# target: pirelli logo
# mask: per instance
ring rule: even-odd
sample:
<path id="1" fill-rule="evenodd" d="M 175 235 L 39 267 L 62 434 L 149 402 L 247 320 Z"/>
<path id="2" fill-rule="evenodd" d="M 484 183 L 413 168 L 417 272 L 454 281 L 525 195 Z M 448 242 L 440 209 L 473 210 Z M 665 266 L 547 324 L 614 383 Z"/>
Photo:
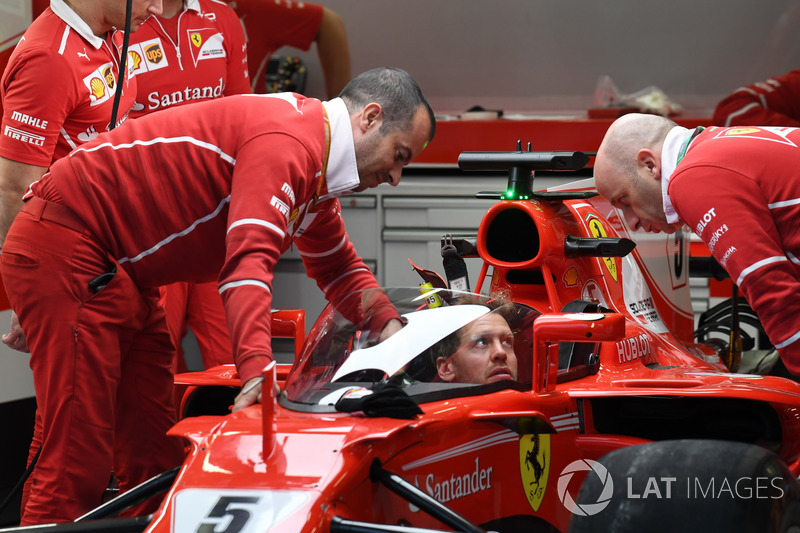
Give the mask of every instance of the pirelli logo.
<path id="1" fill-rule="evenodd" d="M 7 125 L 4 130 L 3 134 L 13 139 L 38 146 L 44 146 L 45 137 L 21 130 Z"/>
<path id="2" fill-rule="evenodd" d="M 289 206 L 284 202 L 277 197 L 273 196 L 270 202 L 270 204 L 286 217 L 288 218 L 289 214 Z"/>

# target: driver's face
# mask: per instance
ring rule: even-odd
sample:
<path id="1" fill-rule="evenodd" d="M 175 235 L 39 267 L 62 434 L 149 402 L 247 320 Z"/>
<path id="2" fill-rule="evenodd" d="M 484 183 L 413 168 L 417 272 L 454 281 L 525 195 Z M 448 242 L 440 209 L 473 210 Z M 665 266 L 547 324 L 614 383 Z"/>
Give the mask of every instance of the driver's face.
<path id="1" fill-rule="evenodd" d="M 439 374 L 443 381 L 482 384 L 505 380 L 517 380 L 517 359 L 514 352 L 514 339 L 512 331 L 504 318 L 497 313 L 488 313 L 464 327 L 460 335 L 460 346 L 456 353 L 447 360 L 441 359 L 438 365 Z"/>

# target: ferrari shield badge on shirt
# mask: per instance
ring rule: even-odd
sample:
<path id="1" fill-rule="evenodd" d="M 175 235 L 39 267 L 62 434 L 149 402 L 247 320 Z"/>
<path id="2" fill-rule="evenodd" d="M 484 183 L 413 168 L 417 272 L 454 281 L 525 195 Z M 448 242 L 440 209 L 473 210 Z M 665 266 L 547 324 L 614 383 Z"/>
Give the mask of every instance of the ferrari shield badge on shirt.
<path id="1" fill-rule="evenodd" d="M 208 29 L 200 29 L 188 30 L 189 41 L 193 44 L 190 48 L 193 61 L 196 66 L 199 60 L 225 58 L 226 54 L 223 44 L 224 38 L 222 34 L 214 28 Z"/>

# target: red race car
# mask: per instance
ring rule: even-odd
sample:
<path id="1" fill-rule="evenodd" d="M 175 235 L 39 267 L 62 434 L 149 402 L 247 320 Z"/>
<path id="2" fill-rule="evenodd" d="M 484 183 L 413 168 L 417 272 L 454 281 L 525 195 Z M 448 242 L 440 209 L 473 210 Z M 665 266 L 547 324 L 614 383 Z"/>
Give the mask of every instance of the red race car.
<path id="1" fill-rule="evenodd" d="M 593 193 L 591 181 L 560 189 L 534 192 L 533 172 L 581 170 L 590 160 L 583 152 L 516 152 L 462 153 L 461 168 L 508 170 L 510 187 L 502 193 L 479 193 L 500 200 L 485 214 L 476 237 L 446 238 L 448 280 L 420 268 L 425 286 L 355 293 L 329 305 L 312 328 L 290 371 L 273 363 L 264 371 L 263 403 L 232 414 L 227 411 L 240 384 L 232 366 L 179 376 L 178 382 L 190 385 L 183 408 L 185 416 L 170 432 L 191 443 L 183 466 L 123 495 L 81 519 L 87 530 L 214 533 L 491 531 L 504 532 L 662 531 L 797 531 L 800 526 L 800 386 L 792 380 L 769 375 L 731 372 L 740 362 L 739 338 L 696 344 L 688 283 L 688 233 L 634 236 L 611 206 Z M 496 345 L 502 353 L 482 376 L 459 379 L 447 370 L 467 352 Z M 375 306 L 392 304 L 404 319 L 404 328 L 381 343 L 370 322 Z M 461 257 L 479 257 L 485 267 L 471 292 L 451 290 Z M 164 500 L 156 515 L 131 519 L 112 518 L 127 504 L 156 495 Z M 285 312 L 275 319 L 303 338 L 302 313 L 287 321 Z M 494 319 L 503 332 L 475 328 Z"/>

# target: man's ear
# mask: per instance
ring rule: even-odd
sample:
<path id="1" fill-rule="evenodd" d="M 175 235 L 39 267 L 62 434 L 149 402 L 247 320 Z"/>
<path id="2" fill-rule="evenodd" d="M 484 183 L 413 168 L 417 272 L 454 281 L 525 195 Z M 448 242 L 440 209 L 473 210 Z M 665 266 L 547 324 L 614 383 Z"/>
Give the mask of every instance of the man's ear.
<path id="1" fill-rule="evenodd" d="M 437 370 L 440 379 L 445 382 L 450 382 L 455 379 L 455 375 L 452 366 L 451 362 L 451 358 L 439 357 L 436 362 Z"/>
<path id="2" fill-rule="evenodd" d="M 362 133 L 366 133 L 370 129 L 380 127 L 382 120 L 382 108 L 380 104 L 373 102 L 366 105 L 362 110 L 360 114 L 359 125 Z"/>
<path id="3" fill-rule="evenodd" d="M 645 168 L 650 176 L 660 181 L 660 160 L 656 153 L 649 149 L 643 147 L 637 154 L 637 166 L 640 168 Z"/>

